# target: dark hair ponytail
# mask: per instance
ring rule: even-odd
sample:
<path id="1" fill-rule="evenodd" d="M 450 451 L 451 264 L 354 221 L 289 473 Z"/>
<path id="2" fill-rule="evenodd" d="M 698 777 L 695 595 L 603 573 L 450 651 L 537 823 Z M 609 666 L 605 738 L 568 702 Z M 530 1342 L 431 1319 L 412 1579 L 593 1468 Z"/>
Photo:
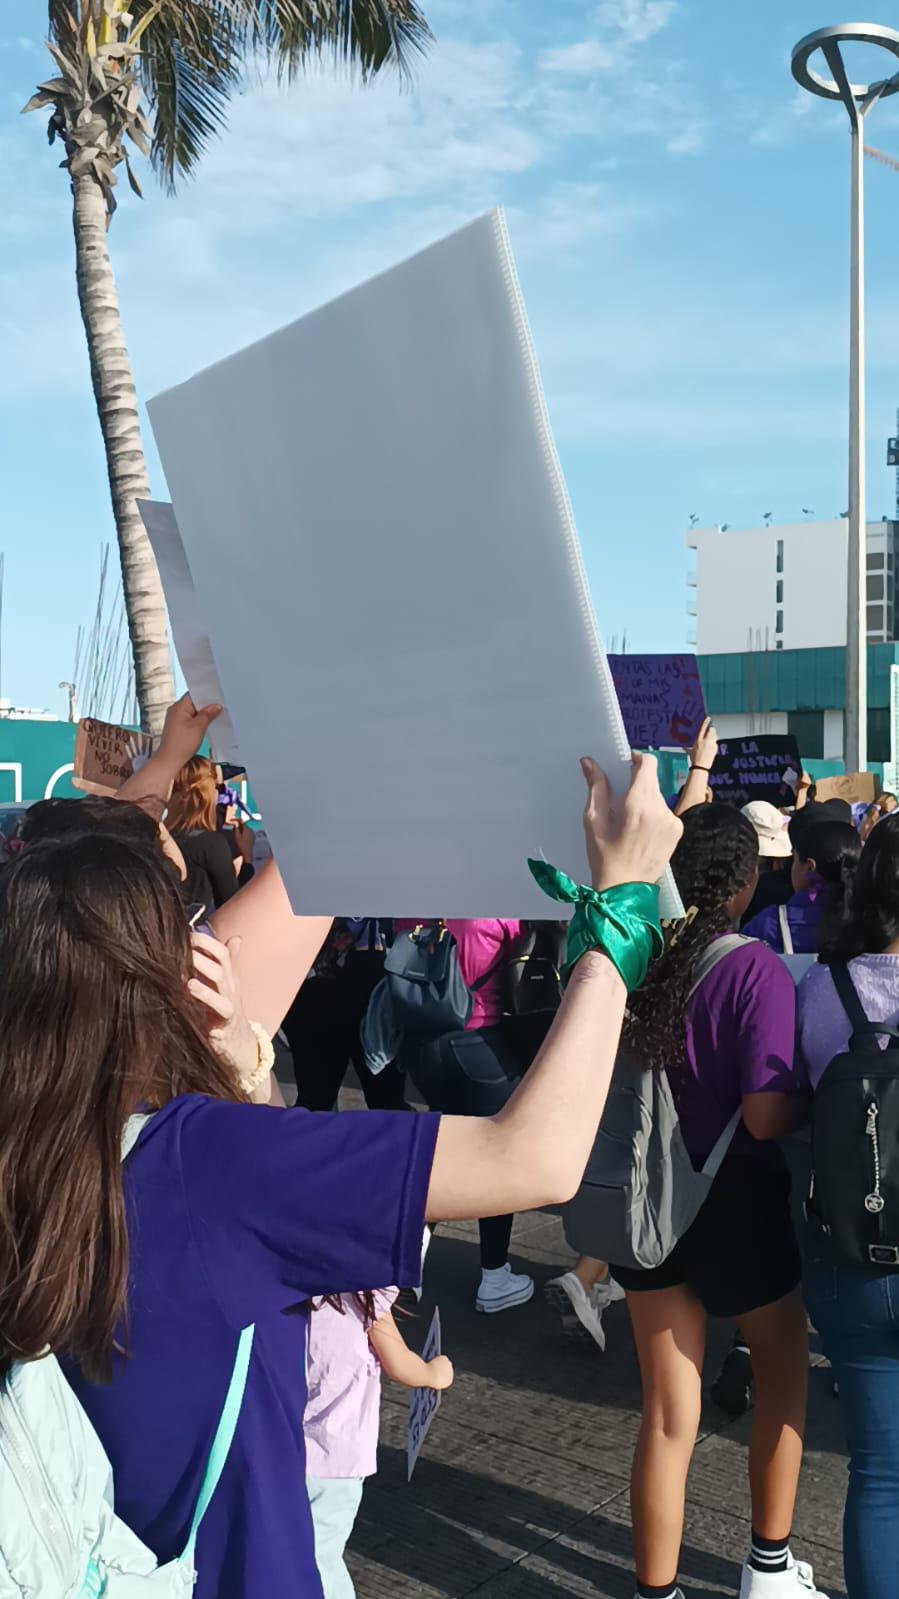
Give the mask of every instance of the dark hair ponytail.
<path id="1" fill-rule="evenodd" d="M 645 985 L 630 1001 L 624 1036 L 626 1045 L 638 1051 L 643 1063 L 658 1068 L 683 1065 L 685 1047 L 684 1021 L 696 963 L 702 952 L 714 938 L 729 930 L 728 902 L 751 882 L 759 860 L 757 835 L 749 820 L 738 810 L 720 802 L 691 808 L 683 817 L 684 833 L 672 860 L 672 869 L 689 919 L 673 931 L 669 947 L 650 968 Z"/>

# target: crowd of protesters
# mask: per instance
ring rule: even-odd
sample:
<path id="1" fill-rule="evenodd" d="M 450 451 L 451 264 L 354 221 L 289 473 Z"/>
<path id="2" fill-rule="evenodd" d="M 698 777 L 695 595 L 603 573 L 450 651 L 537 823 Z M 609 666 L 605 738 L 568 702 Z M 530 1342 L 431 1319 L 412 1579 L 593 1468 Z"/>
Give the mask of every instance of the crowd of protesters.
<path id="1" fill-rule="evenodd" d="M 899 1522 L 899 1273 L 847 1266 L 813 1208 L 801 1218 L 815 1093 L 859 1026 L 841 972 L 869 1023 L 899 1029 L 899 816 L 886 795 L 855 825 L 848 805 L 818 802 L 803 782 L 792 816 L 758 801 L 740 810 L 709 800 L 716 731 L 703 726 L 677 806 L 665 804 L 651 759 L 636 757 L 628 795 L 612 800 L 602 772 L 585 760 L 587 886 L 578 890 L 567 946 L 548 900 L 546 923 L 330 921 L 295 916 L 273 859 L 253 870 L 252 832 L 237 820 L 235 795 L 198 751 L 217 710 L 183 700 L 171 709 L 158 750 L 116 796 L 33 805 L 0 878 L 0 1060 L 6 1113 L 0 1126 L 0 1373 L 11 1395 L 51 1351 L 111 1463 L 116 1511 L 155 1570 L 173 1564 L 203 1599 L 351 1597 L 344 1551 L 376 1457 L 380 1372 L 410 1387 L 449 1387 L 454 1371 L 444 1355 L 427 1364 L 405 1347 L 393 1309 L 401 1289 L 420 1290 L 429 1224 L 478 1217 L 482 1262 L 474 1303 L 483 1314 L 518 1311 L 535 1293 L 531 1276 L 513 1272 L 508 1255 L 514 1212 L 576 1199 L 614 1078 L 626 1056 L 669 1081 L 688 1161 L 701 1173 L 719 1148 L 703 1204 L 654 1266 L 606 1256 L 603 1241 L 545 1289 L 564 1320 L 605 1348 L 604 1309 L 626 1296 L 644 1391 L 631 1491 L 637 1599 L 677 1599 L 687 1474 L 698 1431 L 707 1316 L 733 1321 L 739 1409 L 755 1398 L 748 1466 L 753 1529 L 739 1588 L 741 1599 L 814 1599 L 818 1588 L 789 1545 L 805 1426 L 809 1315 L 824 1341 L 846 1414 L 851 1466 L 844 1541 L 849 1599 L 892 1595 Z M 431 960 L 451 952 L 458 1008 L 379 1045 L 404 951 Z M 288 1111 L 273 1073 L 274 1039 L 282 1028 L 294 1061 L 298 1109 Z M 85 1583 L 59 1592 L 103 1594 L 108 1555 L 101 1527 L 83 1558 Z M 655 885 L 670 859 L 686 916 L 662 928 Z M 18 1591 L 39 1593 L 48 1538 L 22 1549 Z M 349 1067 L 354 1067 L 370 1113 L 333 1115 Z M 229 1449 L 216 1447 L 241 1368 L 243 1388 Z M 797 986 L 785 956 L 818 956 Z M 0 1577 L 13 1514 L 0 1503 Z"/>

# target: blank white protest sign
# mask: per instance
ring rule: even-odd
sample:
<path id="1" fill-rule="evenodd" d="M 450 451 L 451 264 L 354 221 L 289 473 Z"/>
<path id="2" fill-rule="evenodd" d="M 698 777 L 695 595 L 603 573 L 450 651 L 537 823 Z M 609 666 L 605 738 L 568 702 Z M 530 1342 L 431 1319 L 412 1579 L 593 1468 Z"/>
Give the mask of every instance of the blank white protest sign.
<path id="1" fill-rule="evenodd" d="M 223 691 L 208 635 L 200 616 L 193 580 L 172 505 L 168 503 L 148 500 L 136 502 L 154 553 L 164 590 L 176 652 L 183 675 L 196 707 L 223 702 Z M 211 727 L 209 738 L 211 754 L 220 762 L 239 764 L 241 757 L 229 712 L 225 708 Z"/>
<path id="2" fill-rule="evenodd" d="M 541 854 L 579 880 L 584 877 L 582 753 L 595 754 L 619 790 L 628 780 L 628 742 L 594 619 L 502 214 L 495 212 L 150 402 L 150 416 L 229 711 L 277 859 L 296 907 L 306 914 L 542 918 L 558 913 L 530 879 L 526 857 Z"/>

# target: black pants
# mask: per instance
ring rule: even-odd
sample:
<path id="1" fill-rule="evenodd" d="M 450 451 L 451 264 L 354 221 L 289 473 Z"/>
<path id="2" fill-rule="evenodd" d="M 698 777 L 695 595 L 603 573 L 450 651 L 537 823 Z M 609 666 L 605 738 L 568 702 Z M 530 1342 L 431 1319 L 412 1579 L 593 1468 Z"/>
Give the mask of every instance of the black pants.
<path id="1" fill-rule="evenodd" d="M 381 1074 L 372 1074 L 365 1064 L 359 1031 L 373 989 L 383 976 L 384 953 L 351 950 L 333 976 L 309 978 L 299 992 L 282 1026 L 293 1054 L 299 1105 L 313 1111 L 333 1110 L 350 1063 L 356 1068 L 369 1109 L 405 1110 L 403 1073 L 395 1066 L 388 1066 Z"/>
<path id="2" fill-rule="evenodd" d="M 444 1035 L 435 1039 L 407 1043 L 401 1056 L 401 1063 L 431 1110 L 452 1115 L 495 1116 L 507 1102 L 520 1076 L 520 1066 L 515 1054 L 508 1048 L 501 1026 Z M 482 1266 L 486 1269 L 496 1269 L 506 1264 L 513 1223 L 512 1215 L 479 1220 Z"/>

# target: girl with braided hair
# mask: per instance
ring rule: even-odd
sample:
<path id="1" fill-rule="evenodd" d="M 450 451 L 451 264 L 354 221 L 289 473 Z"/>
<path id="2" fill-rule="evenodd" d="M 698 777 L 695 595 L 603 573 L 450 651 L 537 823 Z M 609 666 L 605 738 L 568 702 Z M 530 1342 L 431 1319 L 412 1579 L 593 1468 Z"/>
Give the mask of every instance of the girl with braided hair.
<path id="1" fill-rule="evenodd" d="M 699 1216 L 661 1267 L 647 1271 L 610 1267 L 626 1293 L 643 1383 L 643 1416 L 632 1472 L 632 1507 L 639 1599 L 679 1599 L 676 1577 L 683 1526 L 686 1480 L 700 1419 L 707 1316 L 734 1318 L 752 1355 L 757 1400 L 748 1460 L 752 1503 L 752 1549 L 740 1579 L 739 1599 L 812 1599 L 817 1593 L 809 1567 L 793 1563 L 789 1540 L 802 1453 L 808 1362 L 807 1329 L 799 1288 L 801 1266 L 791 1220 L 789 1176 L 776 1140 L 795 1128 L 808 1112 L 794 1063 L 795 993 L 792 979 L 778 956 L 761 942 L 747 941 L 726 953 L 694 990 L 696 962 L 713 940 L 737 928 L 759 877 L 757 836 L 750 822 L 736 809 L 715 803 L 688 811 L 672 866 L 688 917 L 629 1004 L 626 1044 L 651 1066 L 671 1073 L 684 1140 L 696 1168 L 702 1166 L 728 1122 L 741 1107 L 742 1121 Z"/>

